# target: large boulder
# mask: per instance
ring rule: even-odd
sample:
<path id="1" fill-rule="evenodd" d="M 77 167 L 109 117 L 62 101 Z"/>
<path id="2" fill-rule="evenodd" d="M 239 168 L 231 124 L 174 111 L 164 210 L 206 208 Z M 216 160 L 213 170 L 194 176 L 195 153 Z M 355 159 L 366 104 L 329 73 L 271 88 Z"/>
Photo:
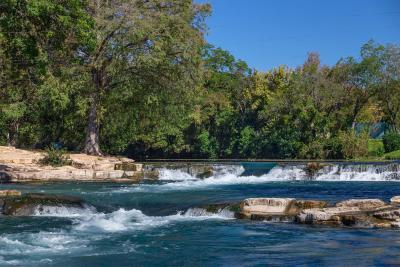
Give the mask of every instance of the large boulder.
<path id="1" fill-rule="evenodd" d="M 52 195 L 42 194 L 38 194 L 27 194 L 20 196 L 12 197 L 8 197 L 0 199 L 0 210 L 3 215 L 24 216 L 29 216 L 34 215 L 37 210 L 43 207 L 64 207 L 85 208 L 86 206 L 83 200 L 77 197 L 69 196 Z"/>

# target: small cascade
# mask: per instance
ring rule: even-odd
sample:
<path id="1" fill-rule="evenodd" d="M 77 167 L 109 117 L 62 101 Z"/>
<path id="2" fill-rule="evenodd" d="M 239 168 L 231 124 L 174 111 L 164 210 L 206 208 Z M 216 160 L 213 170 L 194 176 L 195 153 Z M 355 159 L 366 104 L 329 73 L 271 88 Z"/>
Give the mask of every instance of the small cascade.
<path id="1" fill-rule="evenodd" d="M 173 166 L 160 166 L 156 168 L 160 173 L 160 180 L 163 184 L 142 185 L 138 187 L 125 188 L 120 192 L 141 191 L 187 190 L 187 189 L 212 186 L 236 185 L 241 184 L 258 184 L 272 182 L 297 181 L 400 181 L 400 163 L 395 162 L 385 163 L 325 163 L 317 164 L 315 168 L 310 172 L 310 165 L 305 163 L 295 163 L 291 162 L 287 163 L 250 164 L 203 164 L 201 168 L 195 167 L 191 167 L 186 164 L 183 168 L 181 165 Z M 208 175 L 201 175 L 205 169 Z M 195 168 L 199 172 L 193 172 Z M 254 166 L 255 170 L 251 170 Z"/>

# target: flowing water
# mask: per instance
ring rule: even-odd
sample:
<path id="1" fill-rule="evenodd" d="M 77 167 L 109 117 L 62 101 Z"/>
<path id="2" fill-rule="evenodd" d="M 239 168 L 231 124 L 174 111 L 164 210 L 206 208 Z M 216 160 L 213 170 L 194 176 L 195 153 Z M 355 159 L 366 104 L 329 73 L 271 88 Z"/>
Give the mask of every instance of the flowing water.
<path id="1" fill-rule="evenodd" d="M 215 215 L 197 207 L 212 203 L 237 202 L 250 197 L 291 197 L 301 199 L 322 199 L 333 203 L 347 198 L 380 198 L 387 201 L 394 195 L 400 195 L 400 185 L 398 164 L 384 165 L 337 165 L 324 167 L 312 177 L 308 176 L 300 165 L 276 166 L 261 176 L 246 175 L 242 165 L 217 165 L 213 177 L 200 179 L 181 170 L 162 168 L 160 181 L 145 181 L 139 184 L 85 183 L 63 183 L 36 185 L 0 185 L 0 189 L 12 188 L 27 192 L 37 192 L 80 196 L 90 204 L 84 210 L 64 207 L 43 207 L 30 217 L 0 217 L 0 266 L 11 266 L 204 266 L 263 266 L 267 265 L 302 266 L 391 266 L 400 265 L 400 231 L 394 230 L 339 228 L 241 220 L 234 219 L 231 212 L 223 210 Z"/>

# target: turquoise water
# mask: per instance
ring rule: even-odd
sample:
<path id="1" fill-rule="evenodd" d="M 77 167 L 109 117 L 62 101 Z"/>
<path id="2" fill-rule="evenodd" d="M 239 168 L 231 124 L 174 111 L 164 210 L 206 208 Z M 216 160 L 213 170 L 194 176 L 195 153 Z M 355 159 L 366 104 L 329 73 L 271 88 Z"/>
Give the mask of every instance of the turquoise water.
<path id="1" fill-rule="evenodd" d="M 321 199 L 333 202 L 350 198 L 380 198 L 387 201 L 394 195 L 400 195 L 400 183 L 396 181 L 305 181 L 296 179 L 277 181 L 267 175 L 260 177 L 241 176 L 233 170 L 205 180 L 197 179 L 181 172 L 164 170 L 161 180 L 156 182 L 147 181 L 137 185 L 121 184 L 105 184 L 73 183 L 34 185 L 0 185 L 0 189 L 13 188 L 27 192 L 40 192 L 80 196 L 94 207 L 83 210 L 60 208 L 49 209 L 30 217 L 0 217 L 0 265 L 9 266 L 194 266 L 346 266 L 391 266 L 400 265 L 400 231 L 394 230 L 336 228 L 279 223 L 258 222 L 234 219 L 228 214 L 205 214 L 192 212 L 190 208 L 212 203 L 234 202 L 250 197 L 290 197 L 308 199 Z"/>

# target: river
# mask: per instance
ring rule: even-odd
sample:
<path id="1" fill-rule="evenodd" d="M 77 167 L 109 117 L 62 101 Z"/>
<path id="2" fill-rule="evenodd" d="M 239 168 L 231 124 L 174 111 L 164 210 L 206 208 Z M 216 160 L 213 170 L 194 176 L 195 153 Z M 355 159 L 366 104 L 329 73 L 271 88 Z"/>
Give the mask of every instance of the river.
<path id="1" fill-rule="evenodd" d="M 158 181 L 146 180 L 138 184 L 98 183 L 57 183 L 36 185 L 30 184 L 1 184 L 0 189 L 16 189 L 25 192 L 37 192 L 78 196 L 90 203 L 86 209 L 76 209 L 61 207 L 38 210 L 34 217 L 0 217 L 0 265 L 5 266 L 220 266 L 361 266 L 389 266 L 400 265 L 400 230 L 340 228 L 242 220 L 234 219 L 230 213 L 211 214 L 192 208 L 212 203 L 237 202 L 250 197 L 289 197 L 301 199 L 321 199 L 332 203 L 349 198 L 378 198 L 387 201 L 394 195 L 400 195 L 400 187 L 398 166 L 376 165 L 338 165 L 327 167 L 311 178 L 298 166 L 274 166 L 263 174 L 255 176 L 246 173 L 242 165 L 215 165 L 216 171 L 211 178 L 199 179 L 179 169 L 160 168 L 161 176 Z"/>

